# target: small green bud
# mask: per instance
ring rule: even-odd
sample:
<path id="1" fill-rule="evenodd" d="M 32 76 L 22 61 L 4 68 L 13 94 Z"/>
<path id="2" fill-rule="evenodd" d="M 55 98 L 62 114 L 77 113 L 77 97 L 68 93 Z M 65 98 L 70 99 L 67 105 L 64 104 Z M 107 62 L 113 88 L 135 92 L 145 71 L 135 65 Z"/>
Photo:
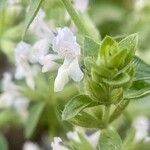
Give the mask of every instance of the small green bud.
<path id="1" fill-rule="evenodd" d="M 103 87 L 102 85 L 97 83 L 92 80 L 91 81 L 88 77 L 86 80 L 85 78 L 85 85 L 86 93 L 93 99 L 102 103 L 106 102 L 107 101 L 106 92 Z"/>

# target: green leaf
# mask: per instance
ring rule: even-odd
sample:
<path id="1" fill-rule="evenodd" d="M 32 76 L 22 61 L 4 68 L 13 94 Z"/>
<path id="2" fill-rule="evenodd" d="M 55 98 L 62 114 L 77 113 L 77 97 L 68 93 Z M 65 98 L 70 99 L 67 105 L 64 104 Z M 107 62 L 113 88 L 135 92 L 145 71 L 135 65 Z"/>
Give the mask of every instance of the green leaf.
<path id="1" fill-rule="evenodd" d="M 111 75 L 117 72 L 116 70 L 112 70 L 107 68 L 106 66 L 102 64 L 98 66 L 99 65 L 94 64 L 92 67 L 93 74 L 94 72 L 100 76 L 108 78 L 110 78 Z"/>
<path id="2" fill-rule="evenodd" d="M 86 36 L 84 39 L 84 55 L 87 56 L 95 56 L 99 53 L 98 52 L 100 45 L 92 39 L 91 38 Z"/>
<path id="3" fill-rule="evenodd" d="M 79 146 L 80 150 L 94 150 L 93 146 L 92 146 L 84 135 L 80 133 L 78 133 L 81 143 L 80 141 L 80 148 Z"/>
<path id="4" fill-rule="evenodd" d="M 31 0 L 28 12 L 27 13 L 25 21 L 25 29 L 23 34 L 23 38 L 24 37 L 27 30 L 30 25 L 38 12 L 38 10 L 39 10 L 41 5 L 44 0 Z"/>
<path id="5" fill-rule="evenodd" d="M 84 60 L 84 64 L 86 68 L 86 69 L 91 70 L 91 67 L 95 65 L 94 59 L 91 58 L 93 57 L 85 57 Z"/>
<path id="6" fill-rule="evenodd" d="M 122 148 L 122 141 L 120 137 L 116 131 L 112 129 L 105 129 L 103 130 L 102 131 L 100 137 L 99 146 L 99 150 L 121 150 Z"/>
<path id="7" fill-rule="evenodd" d="M 119 48 L 122 49 L 128 49 L 130 51 L 135 52 L 136 48 L 137 48 L 138 38 L 138 34 L 135 33 L 135 34 L 130 35 L 119 42 Z"/>
<path id="8" fill-rule="evenodd" d="M 91 106 L 95 105 L 95 103 L 90 99 L 92 98 L 90 98 L 86 95 L 79 95 L 75 97 L 67 103 L 63 111 L 62 116 L 62 120 L 67 120 L 71 119 L 77 115 L 84 109 Z"/>
<path id="9" fill-rule="evenodd" d="M 124 63 L 124 65 L 128 65 L 128 63 L 129 63 L 133 60 L 133 56 L 134 57 L 138 42 L 138 34 L 134 34 L 130 35 L 119 42 L 119 49 L 123 50 L 121 49 L 127 49 L 128 51 L 128 53 Z"/>
<path id="10" fill-rule="evenodd" d="M 0 150 L 8 150 L 8 144 L 5 138 L 1 133 L 0 135 Z"/>
<path id="11" fill-rule="evenodd" d="M 90 114 L 83 111 L 84 112 L 82 112 L 74 117 L 71 121 L 71 123 L 75 124 L 75 125 L 87 128 L 99 128 L 99 126 L 97 122 L 99 122 L 95 119 L 97 118 L 95 118 L 91 115 Z"/>
<path id="12" fill-rule="evenodd" d="M 101 64 L 102 65 L 98 65 L 94 62 L 95 60 L 94 59 L 90 57 L 86 57 L 84 60 L 84 63 L 87 69 L 92 71 L 93 73 L 91 74 L 96 74 L 94 73 L 98 74 L 98 76 L 106 77 L 110 77 L 111 74 L 117 71 L 114 70 L 111 70 L 107 68 L 106 67 L 105 65 Z"/>
<path id="13" fill-rule="evenodd" d="M 80 114 L 76 115 L 72 120 L 71 118 L 71 122 L 76 125 L 87 128 L 103 128 L 104 126 L 104 125 L 101 120 L 102 120 L 102 114 L 103 116 L 102 108 L 100 106 L 96 106 L 94 107 L 90 107 L 85 109 L 84 111 L 80 112 Z"/>
<path id="14" fill-rule="evenodd" d="M 110 48 L 114 48 L 115 47 L 114 51 L 116 49 L 118 45 L 116 41 L 113 40 L 110 36 L 106 36 L 101 43 L 101 45 L 99 51 L 100 57 L 105 57 L 103 58 L 107 59 L 107 55 L 109 54 Z"/>
<path id="15" fill-rule="evenodd" d="M 25 130 L 25 134 L 26 138 L 30 138 L 34 132 L 41 116 L 45 106 L 45 103 L 43 102 L 39 102 L 37 103 L 31 107 L 29 114 L 29 116 L 26 123 Z"/>
<path id="16" fill-rule="evenodd" d="M 137 57 L 135 58 L 138 62 L 136 72 L 132 85 L 128 91 L 126 91 L 125 96 L 125 98 L 130 100 L 133 99 L 133 100 L 135 99 L 139 99 L 144 97 L 148 95 L 150 95 L 150 65 L 147 64 L 143 62 L 140 58 Z"/>
<path id="17" fill-rule="evenodd" d="M 127 73 L 123 73 L 119 75 L 113 79 L 107 80 L 109 79 L 103 79 L 103 81 L 111 86 L 115 87 L 119 87 L 124 85 L 130 81 L 130 77 Z"/>
<path id="18" fill-rule="evenodd" d="M 123 88 L 122 87 L 120 88 L 116 88 L 110 91 L 110 101 L 115 104 L 121 101 L 119 100 L 122 100 L 123 96 Z"/>
<path id="19" fill-rule="evenodd" d="M 129 102 L 128 100 L 122 100 L 116 107 L 114 111 L 111 115 L 109 120 L 109 124 L 110 123 L 119 117 L 124 109 L 128 106 Z"/>
<path id="20" fill-rule="evenodd" d="M 109 66 L 113 68 L 117 68 L 122 64 L 123 64 L 127 55 L 127 49 L 123 49 L 123 50 L 117 52 L 109 61 Z"/>
<path id="21" fill-rule="evenodd" d="M 103 89 L 102 85 L 97 83 L 98 82 L 95 82 L 91 79 L 89 78 L 84 79 L 86 80 L 85 83 L 85 89 L 88 95 L 90 95 L 90 97 L 97 101 L 101 102 L 101 103 L 105 101 L 106 101 L 107 97 L 106 95 L 107 95 L 105 90 Z"/>
<path id="22" fill-rule="evenodd" d="M 133 98 L 133 100 L 142 98 L 148 95 L 150 95 L 150 88 L 146 88 L 148 89 L 142 89 L 136 92 L 126 95 L 125 94 L 125 99 L 132 100 Z"/>
<path id="23" fill-rule="evenodd" d="M 135 59 L 138 63 L 136 69 L 135 81 L 136 80 L 145 80 L 143 79 L 147 80 L 146 79 L 150 80 L 150 65 L 147 64 L 142 60 L 138 57 L 135 57 Z"/>

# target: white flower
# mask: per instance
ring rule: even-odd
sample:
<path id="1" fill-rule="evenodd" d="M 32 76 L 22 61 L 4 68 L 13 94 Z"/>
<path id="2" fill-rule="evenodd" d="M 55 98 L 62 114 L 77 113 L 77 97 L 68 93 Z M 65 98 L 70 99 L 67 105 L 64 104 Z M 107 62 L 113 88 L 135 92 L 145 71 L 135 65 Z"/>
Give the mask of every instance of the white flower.
<path id="1" fill-rule="evenodd" d="M 35 71 L 34 73 L 33 67 L 30 66 L 29 61 L 30 63 L 31 53 L 31 45 L 28 44 L 24 42 L 20 42 L 20 44 L 19 42 L 15 49 L 15 53 L 16 65 L 17 68 L 16 69 L 15 78 L 17 79 L 21 79 L 25 78 L 27 84 L 30 88 L 34 89 L 35 85 L 34 80 L 34 75 Z"/>
<path id="2" fill-rule="evenodd" d="M 56 69 L 58 68 L 58 64 L 54 61 L 60 59 L 64 59 L 64 63 L 62 64 L 58 70 L 58 72 L 57 76 L 55 80 L 54 89 L 56 92 L 61 91 L 64 87 L 67 82 L 68 84 L 69 78 L 71 78 L 75 81 L 78 82 L 83 78 L 83 74 L 80 68 L 78 61 L 80 54 L 80 47 L 78 43 L 76 42 L 76 38 L 70 30 L 70 29 L 66 27 L 61 29 L 59 27 L 58 32 L 58 33 L 56 37 L 55 37 L 53 41 L 52 46 L 53 49 L 55 54 L 49 54 L 45 56 L 42 63 L 40 64 L 44 66 L 43 67 L 42 71 L 45 72 Z"/>
<path id="3" fill-rule="evenodd" d="M 94 148 L 96 149 L 97 146 L 99 141 L 100 135 L 100 131 L 99 131 L 97 132 L 96 132 L 89 136 L 87 136 L 87 138 L 89 142 L 93 147 Z"/>
<path id="4" fill-rule="evenodd" d="M 83 132 L 83 134 L 86 140 L 90 143 L 92 147 L 96 149 L 96 147 L 97 147 L 100 135 L 100 132 L 99 131 L 94 133 L 93 134 L 88 136 Z M 80 143 L 80 139 L 78 134 L 75 130 L 74 132 L 68 132 L 67 135 L 68 139 L 71 140 L 76 141 L 74 142 Z M 80 132 L 82 132 L 81 130 Z"/>
<path id="5" fill-rule="evenodd" d="M 52 142 L 51 146 L 53 150 L 69 150 L 69 149 L 65 147 L 61 144 L 62 140 L 58 137 L 55 137 L 53 142 Z"/>
<path id="6" fill-rule="evenodd" d="M 71 132 L 73 131 L 71 131 L 67 133 L 67 136 L 69 140 L 74 140 L 72 141 L 80 142 L 80 139 L 78 133 L 75 131 Z"/>
<path id="7" fill-rule="evenodd" d="M 27 98 L 22 96 L 19 91 L 18 89 L 19 87 L 13 83 L 11 74 L 7 73 L 6 74 L 5 72 L 4 77 L 2 80 L 2 88 L 3 92 L 0 96 L 0 108 L 6 108 L 11 107 L 15 108 L 17 112 L 18 112 L 22 119 L 24 119 L 26 117 L 27 113 L 28 102 L 29 102 Z"/>
<path id="8" fill-rule="evenodd" d="M 138 141 L 143 139 L 144 138 L 148 137 L 149 123 L 149 121 L 146 117 L 142 116 L 137 118 L 136 119 L 133 123 L 133 125 L 136 130 L 135 140 Z"/>
<path id="9" fill-rule="evenodd" d="M 34 63 L 38 63 L 36 62 L 42 63 L 43 61 L 44 56 L 47 54 L 50 47 L 50 43 L 49 39 L 45 38 L 43 39 L 41 39 L 36 42 L 33 46 L 32 48 L 31 61 Z"/>
<path id="10" fill-rule="evenodd" d="M 52 29 L 50 29 L 50 28 L 46 23 L 44 20 L 45 16 L 45 12 L 41 9 L 40 9 L 36 16 L 31 24 L 29 28 L 29 30 L 33 33 L 39 38 L 42 39 L 40 38 L 45 38 L 49 39 L 50 43 L 53 39 L 54 37 L 53 31 L 52 33 Z"/>
<path id="11" fill-rule="evenodd" d="M 77 10 L 81 12 L 85 12 L 88 6 L 89 2 L 89 0 L 74 0 L 74 5 Z"/>
<path id="12" fill-rule="evenodd" d="M 139 11 L 142 10 L 145 4 L 144 0 L 134 0 L 135 2 L 134 1 L 134 6 L 135 10 Z"/>
<path id="13" fill-rule="evenodd" d="M 20 2 L 20 0 L 8 0 L 8 4 L 11 6 L 16 4 Z"/>
<path id="14" fill-rule="evenodd" d="M 88 136 L 83 132 L 82 134 L 89 143 L 94 148 L 92 149 L 96 149 L 96 147 L 97 147 L 100 135 L 100 132 L 96 132 L 89 136 Z M 66 147 L 64 147 L 63 143 L 62 145 L 62 141 L 59 137 L 55 137 L 54 139 L 54 143 L 53 141 L 51 145 L 53 149 L 54 150 L 70 150 Z M 80 138 L 77 132 L 76 131 L 72 132 L 73 131 L 69 132 L 68 131 L 67 136 L 69 140 L 69 141 L 73 141 L 77 143 L 83 142 L 79 140 L 81 139 Z"/>
<path id="15" fill-rule="evenodd" d="M 59 65 L 59 64 L 53 61 L 61 58 L 57 55 L 53 54 L 49 54 L 45 56 L 44 56 L 43 60 L 39 63 L 42 65 L 43 65 L 42 70 L 42 72 L 54 71 L 54 70 L 58 69 Z"/>
<path id="16" fill-rule="evenodd" d="M 23 146 L 23 150 L 40 150 L 39 146 L 37 144 L 30 142 L 26 142 Z"/>
<path id="17" fill-rule="evenodd" d="M 4 73 L 2 81 L 2 87 L 3 91 L 13 91 L 17 89 L 17 87 L 12 80 L 12 75 L 10 73 L 6 72 L 7 73 Z"/>

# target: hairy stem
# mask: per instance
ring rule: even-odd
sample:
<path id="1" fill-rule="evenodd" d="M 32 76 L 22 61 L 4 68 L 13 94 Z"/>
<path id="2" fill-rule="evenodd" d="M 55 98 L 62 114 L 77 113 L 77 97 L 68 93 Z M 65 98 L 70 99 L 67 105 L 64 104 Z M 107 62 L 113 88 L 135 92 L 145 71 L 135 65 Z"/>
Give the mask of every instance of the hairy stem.
<path id="1" fill-rule="evenodd" d="M 82 34 L 90 36 L 90 33 L 86 27 L 83 22 L 80 18 L 80 17 L 72 5 L 70 0 L 61 0 L 63 3 L 67 11 L 71 17 L 73 21 L 77 27 L 78 29 Z"/>
<path id="2" fill-rule="evenodd" d="M 109 122 L 110 112 L 110 105 L 106 105 L 108 106 L 105 106 L 104 116 L 103 117 L 103 121 L 106 129 L 107 127 Z"/>

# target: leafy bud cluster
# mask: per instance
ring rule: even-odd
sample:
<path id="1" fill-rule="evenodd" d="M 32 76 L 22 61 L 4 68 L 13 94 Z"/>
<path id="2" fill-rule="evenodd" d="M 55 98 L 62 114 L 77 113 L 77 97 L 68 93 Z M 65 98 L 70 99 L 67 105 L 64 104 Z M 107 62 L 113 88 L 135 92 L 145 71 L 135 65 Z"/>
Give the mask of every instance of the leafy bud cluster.
<path id="1" fill-rule="evenodd" d="M 85 90 L 86 92 L 91 98 L 92 99 L 97 101 L 104 105 L 107 105 L 119 103 L 123 98 L 124 92 L 125 89 L 129 88 L 132 83 L 132 80 L 134 76 L 134 62 L 133 64 L 135 47 L 136 47 L 137 36 L 134 34 L 124 39 L 118 43 L 110 37 L 108 36 L 102 41 L 100 47 L 98 51 L 98 55 L 97 59 L 96 59 L 92 57 L 87 57 L 85 60 L 85 65 L 88 73 L 85 79 Z"/>
<path id="2" fill-rule="evenodd" d="M 135 51 L 137 44 L 137 34 L 133 34 L 125 38 L 119 42 L 115 41 L 112 37 L 106 36 L 103 41 L 99 44 L 87 37 L 85 38 L 84 43 L 84 65 L 85 67 L 84 72 L 85 76 L 84 81 L 84 94 L 78 95 L 68 102 L 63 111 L 62 115 L 62 119 L 72 122 L 72 123 L 83 127 L 92 128 L 98 128 L 102 129 L 107 127 L 109 124 L 119 116 L 129 103 L 129 99 L 126 98 L 126 92 L 130 89 L 135 77 Z"/>

